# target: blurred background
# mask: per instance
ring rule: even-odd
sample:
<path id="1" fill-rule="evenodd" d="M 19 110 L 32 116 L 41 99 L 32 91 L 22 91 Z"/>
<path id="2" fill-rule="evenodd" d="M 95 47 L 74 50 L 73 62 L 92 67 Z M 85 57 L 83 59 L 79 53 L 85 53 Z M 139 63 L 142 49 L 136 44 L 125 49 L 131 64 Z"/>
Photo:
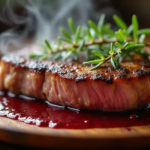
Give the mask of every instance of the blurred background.
<path id="1" fill-rule="evenodd" d="M 39 41 L 43 41 L 44 39 L 55 40 L 60 33 L 58 28 L 62 27 L 67 29 L 67 18 L 71 16 L 74 20 L 76 25 L 86 25 L 88 20 L 90 19 L 96 22 L 98 22 L 101 14 L 106 14 L 106 22 L 111 22 L 115 30 L 115 26 L 112 17 L 113 14 L 117 14 L 129 25 L 131 22 L 131 16 L 136 13 L 141 28 L 145 28 L 150 27 L 150 20 L 149 18 L 150 14 L 150 10 L 149 8 L 150 4 L 150 0 L 143 0 L 141 3 L 141 0 L 0 0 L 0 45 L 1 53 L 6 53 L 9 47 L 18 47 L 22 46 L 22 43 L 29 42 L 33 43 Z"/>
<path id="2" fill-rule="evenodd" d="M 71 16 L 74 20 L 76 25 L 86 25 L 88 20 L 90 19 L 96 22 L 98 22 L 101 14 L 106 14 L 106 22 L 112 23 L 114 30 L 116 27 L 112 18 L 113 14 L 117 14 L 129 25 L 131 22 L 131 17 L 134 13 L 137 15 L 140 27 L 141 28 L 150 28 L 150 7 L 149 9 L 150 4 L 150 0 L 142 0 L 144 1 L 138 0 L 0 0 L 0 54 L 5 54 L 10 47 L 19 48 L 23 45 L 34 43 L 38 41 L 43 41 L 44 39 L 55 40 L 59 34 L 59 28 L 63 27 L 67 29 L 67 18 Z M 15 148 L 22 149 L 34 149 L 30 147 L 25 147 L 9 144 L 4 142 L 0 142 L 1 149 L 17 149 Z"/>

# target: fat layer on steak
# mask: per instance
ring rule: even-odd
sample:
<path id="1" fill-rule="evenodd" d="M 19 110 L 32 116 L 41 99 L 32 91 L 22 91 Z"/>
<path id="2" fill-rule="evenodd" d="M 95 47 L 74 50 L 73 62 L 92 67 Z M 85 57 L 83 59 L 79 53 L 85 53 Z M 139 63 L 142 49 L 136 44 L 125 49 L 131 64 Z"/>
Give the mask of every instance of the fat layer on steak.
<path id="1" fill-rule="evenodd" d="M 34 59 L 28 59 L 28 55 L 30 51 L 24 50 L 17 53 L 3 56 L 0 62 L 0 91 L 9 91 L 15 94 L 22 94 L 27 96 L 34 97 L 40 99 L 47 100 L 52 103 L 76 108 L 81 109 L 95 110 L 110 111 L 122 111 L 129 110 L 146 107 L 150 101 L 150 61 L 145 61 L 123 62 L 117 70 L 114 70 L 109 63 L 102 66 L 95 70 L 91 71 L 89 70 L 91 66 L 85 66 L 81 63 L 65 62 L 45 60 L 46 61 L 41 61 Z"/>

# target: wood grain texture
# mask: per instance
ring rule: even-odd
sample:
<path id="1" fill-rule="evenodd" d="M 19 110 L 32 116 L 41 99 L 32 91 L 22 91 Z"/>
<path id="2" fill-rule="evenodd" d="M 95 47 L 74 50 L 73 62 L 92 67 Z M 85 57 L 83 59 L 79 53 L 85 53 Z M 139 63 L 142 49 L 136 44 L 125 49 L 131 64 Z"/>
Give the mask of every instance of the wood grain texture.
<path id="1" fill-rule="evenodd" d="M 150 147 L 150 125 L 146 126 L 135 127 L 125 128 L 120 128 L 98 129 L 84 129 L 80 130 L 76 129 L 77 130 L 63 129 L 59 129 L 43 128 L 32 125 L 29 125 L 24 123 L 9 119 L 0 117 L 0 140 L 17 144 L 21 144 L 31 146 L 35 146 L 45 148 L 50 148 L 79 149 L 95 149 L 106 148 L 104 149 L 111 148 L 120 148 L 124 149 L 131 148 L 145 148 Z"/>

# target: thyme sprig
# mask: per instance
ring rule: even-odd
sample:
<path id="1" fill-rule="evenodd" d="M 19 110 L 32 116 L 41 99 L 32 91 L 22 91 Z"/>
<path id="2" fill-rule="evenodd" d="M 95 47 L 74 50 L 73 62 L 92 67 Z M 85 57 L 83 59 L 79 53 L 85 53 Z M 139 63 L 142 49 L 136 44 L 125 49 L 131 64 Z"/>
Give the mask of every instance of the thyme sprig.
<path id="1" fill-rule="evenodd" d="M 114 21 L 119 28 L 117 31 L 113 31 L 110 24 L 105 24 L 105 15 L 101 15 L 99 22 L 96 24 L 90 20 L 88 21 L 89 27 L 82 26 L 78 26 L 76 29 L 72 18 L 68 18 L 68 25 L 70 32 L 62 28 L 60 30 L 63 36 L 58 38 L 57 44 L 53 44 L 45 40 L 45 44 L 42 46 L 44 51 L 38 51 L 37 53 L 29 55 L 31 58 L 48 59 L 48 58 L 54 60 L 60 59 L 64 60 L 70 57 L 75 61 L 80 61 L 79 58 L 81 54 L 85 54 L 87 62 L 83 62 L 84 65 L 93 64 L 96 65 L 89 70 L 97 69 L 96 68 L 109 61 L 115 69 L 119 66 L 120 62 L 126 59 L 130 59 L 131 54 L 139 54 L 145 56 L 149 55 L 144 51 L 144 46 L 150 46 L 150 44 L 145 42 L 145 38 L 147 34 L 150 34 L 150 29 L 143 29 L 139 30 L 139 27 L 137 18 L 134 14 L 132 17 L 132 23 L 129 27 L 122 19 L 115 15 L 113 17 Z"/>
<path id="2" fill-rule="evenodd" d="M 96 51 L 94 51 L 92 52 L 96 54 L 94 55 L 97 55 L 100 59 L 95 60 L 87 62 L 82 63 L 86 65 L 89 64 L 98 64 L 89 70 L 91 70 L 95 69 L 101 65 L 109 60 L 110 60 L 112 65 L 116 70 L 119 64 L 117 60 L 116 58 L 115 60 L 115 56 L 123 52 L 123 51 L 133 49 L 131 50 L 138 48 L 143 48 L 144 46 L 144 44 L 136 44 L 132 42 L 128 43 L 128 42 L 123 46 L 119 43 L 117 42 L 115 43 L 116 47 L 118 47 L 117 51 L 115 53 L 113 43 L 111 43 L 111 47 L 110 48 L 111 50 L 109 52 L 110 55 L 106 58 L 100 53 Z"/>

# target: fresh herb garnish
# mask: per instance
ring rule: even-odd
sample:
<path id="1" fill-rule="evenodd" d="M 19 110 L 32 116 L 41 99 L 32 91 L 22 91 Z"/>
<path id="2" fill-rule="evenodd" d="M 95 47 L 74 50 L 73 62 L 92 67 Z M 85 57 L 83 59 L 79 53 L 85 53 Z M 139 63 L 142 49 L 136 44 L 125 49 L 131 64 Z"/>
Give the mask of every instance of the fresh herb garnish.
<path id="1" fill-rule="evenodd" d="M 122 19 L 115 15 L 114 14 L 113 18 L 116 24 L 120 28 L 116 32 L 112 30 L 110 24 L 105 24 L 105 15 L 101 15 L 99 22 L 96 24 L 90 20 L 88 21 L 89 27 L 85 27 L 78 26 L 76 29 L 72 18 L 68 18 L 68 24 L 70 31 L 66 31 L 66 30 L 61 28 L 61 32 L 63 36 L 58 38 L 58 43 L 54 45 L 46 40 L 43 47 L 43 51 L 35 53 L 29 56 L 33 58 L 48 59 L 49 58 L 53 60 L 61 59 L 64 60 L 71 56 L 75 60 L 73 61 L 78 61 L 81 53 L 84 53 L 86 56 L 87 62 L 83 62 L 84 65 L 90 64 L 94 64 L 96 65 L 89 70 L 97 69 L 96 68 L 109 61 L 115 69 L 119 66 L 120 62 L 126 59 L 130 59 L 131 54 L 139 54 L 145 56 L 149 56 L 144 50 L 144 46 L 150 46 L 150 44 L 145 43 L 145 38 L 147 34 L 150 34 L 150 29 L 143 29 L 139 30 L 139 27 L 137 18 L 134 14 L 132 17 L 132 23 L 129 27 Z"/>

